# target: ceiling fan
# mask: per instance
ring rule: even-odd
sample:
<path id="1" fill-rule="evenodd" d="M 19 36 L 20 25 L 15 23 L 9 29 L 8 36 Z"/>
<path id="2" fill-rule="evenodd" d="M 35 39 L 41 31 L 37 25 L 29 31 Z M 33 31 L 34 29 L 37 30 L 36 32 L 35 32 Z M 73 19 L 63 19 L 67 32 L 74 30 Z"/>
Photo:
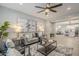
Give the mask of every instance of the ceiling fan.
<path id="1" fill-rule="evenodd" d="M 59 7 L 63 5 L 62 3 L 55 5 L 51 6 L 50 2 L 49 4 L 48 2 L 45 7 L 37 6 L 34 7 L 42 9 L 40 12 L 39 10 L 38 13 L 45 12 L 45 15 L 48 15 L 49 11 L 54 12 L 58 12 L 52 8 L 54 8 Z"/>

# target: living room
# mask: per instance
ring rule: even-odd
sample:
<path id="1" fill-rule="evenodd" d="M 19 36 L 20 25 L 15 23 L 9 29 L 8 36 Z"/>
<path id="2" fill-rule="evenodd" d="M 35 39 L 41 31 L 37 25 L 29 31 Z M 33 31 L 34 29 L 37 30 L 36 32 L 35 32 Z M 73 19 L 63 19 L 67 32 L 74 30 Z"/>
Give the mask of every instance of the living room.
<path id="1" fill-rule="evenodd" d="M 79 42 L 78 44 L 79 40 L 78 40 L 79 38 L 79 16 L 78 18 L 79 14 L 79 3 L 0 3 L 0 55 L 3 56 L 79 56 Z"/>

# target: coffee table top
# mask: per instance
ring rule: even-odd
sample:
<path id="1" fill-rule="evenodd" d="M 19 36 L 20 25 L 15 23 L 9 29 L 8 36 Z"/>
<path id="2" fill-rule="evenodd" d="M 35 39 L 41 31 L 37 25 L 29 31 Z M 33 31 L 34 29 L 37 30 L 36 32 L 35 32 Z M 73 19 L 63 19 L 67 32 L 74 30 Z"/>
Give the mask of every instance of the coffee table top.
<path id="1" fill-rule="evenodd" d="M 52 44 L 58 42 L 54 40 L 52 41 L 50 41 L 45 44 L 42 44 L 42 46 L 46 47 Z"/>

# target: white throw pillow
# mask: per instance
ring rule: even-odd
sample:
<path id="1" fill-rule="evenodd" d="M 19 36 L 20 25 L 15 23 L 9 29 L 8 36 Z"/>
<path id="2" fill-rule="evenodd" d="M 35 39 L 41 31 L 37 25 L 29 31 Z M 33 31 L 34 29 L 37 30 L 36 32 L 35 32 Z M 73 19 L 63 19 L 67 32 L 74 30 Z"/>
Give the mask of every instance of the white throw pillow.
<path id="1" fill-rule="evenodd" d="M 7 39 L 6 42 L 6 44 L 7 48 L 11 48 L 15 47 L 15 45 L 11 39 Z"/>

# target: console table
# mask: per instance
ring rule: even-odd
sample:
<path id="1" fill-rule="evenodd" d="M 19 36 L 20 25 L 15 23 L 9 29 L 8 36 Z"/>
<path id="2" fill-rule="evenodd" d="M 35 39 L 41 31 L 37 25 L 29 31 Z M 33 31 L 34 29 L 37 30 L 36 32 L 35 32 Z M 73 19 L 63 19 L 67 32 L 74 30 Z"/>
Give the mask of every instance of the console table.
<path id="1" fill-rule="evenodd" d="M 53 40 L 52 42 L 47 42 L 46 44 L 42 44 L 42 48 L 38 48 L 40 49 L 36 50 L 46 56 L 51 52 L 56 49 L 57 45 L 57 41 Z"/>

